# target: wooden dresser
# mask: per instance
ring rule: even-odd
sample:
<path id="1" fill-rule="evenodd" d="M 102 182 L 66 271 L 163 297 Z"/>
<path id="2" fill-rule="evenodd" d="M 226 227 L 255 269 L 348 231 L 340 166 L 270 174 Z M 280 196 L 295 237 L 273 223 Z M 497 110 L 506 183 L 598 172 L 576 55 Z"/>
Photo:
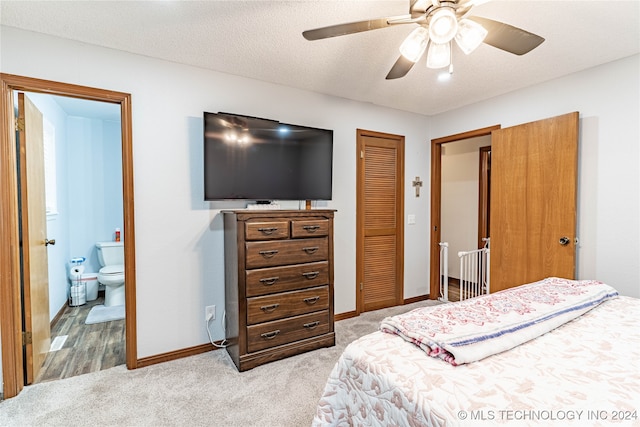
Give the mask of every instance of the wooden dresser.
<path id="1" fill-rule="evenodd" d="M 226 317 L 226 338 L 229 344 L 227 350 L 239 371 L 244 371 L 266 363 L 311 350 L 335 345 L 334 322 L 333 259 L 333 224 L 334 210 L 235 210 L 222 212 L 224 218 Z"/>

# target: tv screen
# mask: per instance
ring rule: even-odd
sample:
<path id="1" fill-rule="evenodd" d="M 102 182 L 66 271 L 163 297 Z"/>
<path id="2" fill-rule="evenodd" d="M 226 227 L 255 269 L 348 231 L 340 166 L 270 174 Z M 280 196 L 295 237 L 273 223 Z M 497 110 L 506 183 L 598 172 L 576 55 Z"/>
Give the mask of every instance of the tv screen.
<path id="1" fill-rule="evenodd" d="M 212 113 L 204 112 L 204 182 L 205 200 L 221 200 L 242 199 L 262 201 L 277 200 L 330 200 L 332 196 L 332 165 L 333 131 L 283 123 L 271 120 L 224 113 Z"/>

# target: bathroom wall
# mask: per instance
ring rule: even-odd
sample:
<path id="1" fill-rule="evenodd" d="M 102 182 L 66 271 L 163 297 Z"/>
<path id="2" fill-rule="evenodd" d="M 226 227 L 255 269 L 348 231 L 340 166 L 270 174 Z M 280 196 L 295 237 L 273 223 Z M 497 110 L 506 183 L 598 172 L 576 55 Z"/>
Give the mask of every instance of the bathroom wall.
<path id="1" fill-rule="evenodd" d="M 67 171 L 69 196 L 70 242 L 71 257 L 82 256 L 87 257 L 85 272 L 97 272 L 100 267 L 95 246 L 96 241 L 110 241 L 114 239 L 114 231 L 116 227 L 122 228 L 122 159 L 120 122 L 74 116 L 67 119 L 69 139 L 67 155 L 68 167 Z"/>

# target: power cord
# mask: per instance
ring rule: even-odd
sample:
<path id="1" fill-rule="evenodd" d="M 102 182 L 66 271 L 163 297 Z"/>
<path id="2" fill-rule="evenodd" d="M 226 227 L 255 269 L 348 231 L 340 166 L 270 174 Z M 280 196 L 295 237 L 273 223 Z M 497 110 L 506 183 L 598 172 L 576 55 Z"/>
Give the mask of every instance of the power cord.
<path id="1" fill-rule="evenodd" d="M 212 345 L 218 348 L 226 348 L 228 345 L 226 338 L 222 340 L 221 344 L 216 343 L 212 338 L 209 326 L 211 320 L 213 316 L 209 315 L 205 321 L 206 323 L 206 328 L 209 338 L 210 341 Z M 226 312 L 223 316 L 223 323 L 224 321 L 226 316 Z"/>

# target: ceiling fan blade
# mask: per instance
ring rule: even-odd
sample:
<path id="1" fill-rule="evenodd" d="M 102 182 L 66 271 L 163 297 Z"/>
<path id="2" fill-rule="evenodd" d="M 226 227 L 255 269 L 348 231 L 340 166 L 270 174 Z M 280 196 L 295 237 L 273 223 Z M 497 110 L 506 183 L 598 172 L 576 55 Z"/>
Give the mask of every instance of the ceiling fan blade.
<path id="1" fill-rule="evenodd" d="M 403 77 L 411 70 L 415 63 L 405 58 L 401 54 L 389 72 L 386 77 L 387 80 L 395 79 Z"/>
<path id="2" fill-rule="evenodd" d="M 348 23 L 333 25 L 305 31 L 302 33 L 304 38 L 311 41 L 361 32 L 383 28 L 394 25 L 413 22 L 410 15 L 403 15 L 401 16 L 397 16 L 380 18 L 369 20 Z"/>
<path id="3" fill-rule="evenodd" d="M 516 27 L 497 21 L 482 17 L 472 16 L 467 18 L 480 24 L 489 32 L 484 40 L 484 43 L 505 51 L 518 55 L 526 54 L 541 44 L 545 39 L 537 35 Z"/>

